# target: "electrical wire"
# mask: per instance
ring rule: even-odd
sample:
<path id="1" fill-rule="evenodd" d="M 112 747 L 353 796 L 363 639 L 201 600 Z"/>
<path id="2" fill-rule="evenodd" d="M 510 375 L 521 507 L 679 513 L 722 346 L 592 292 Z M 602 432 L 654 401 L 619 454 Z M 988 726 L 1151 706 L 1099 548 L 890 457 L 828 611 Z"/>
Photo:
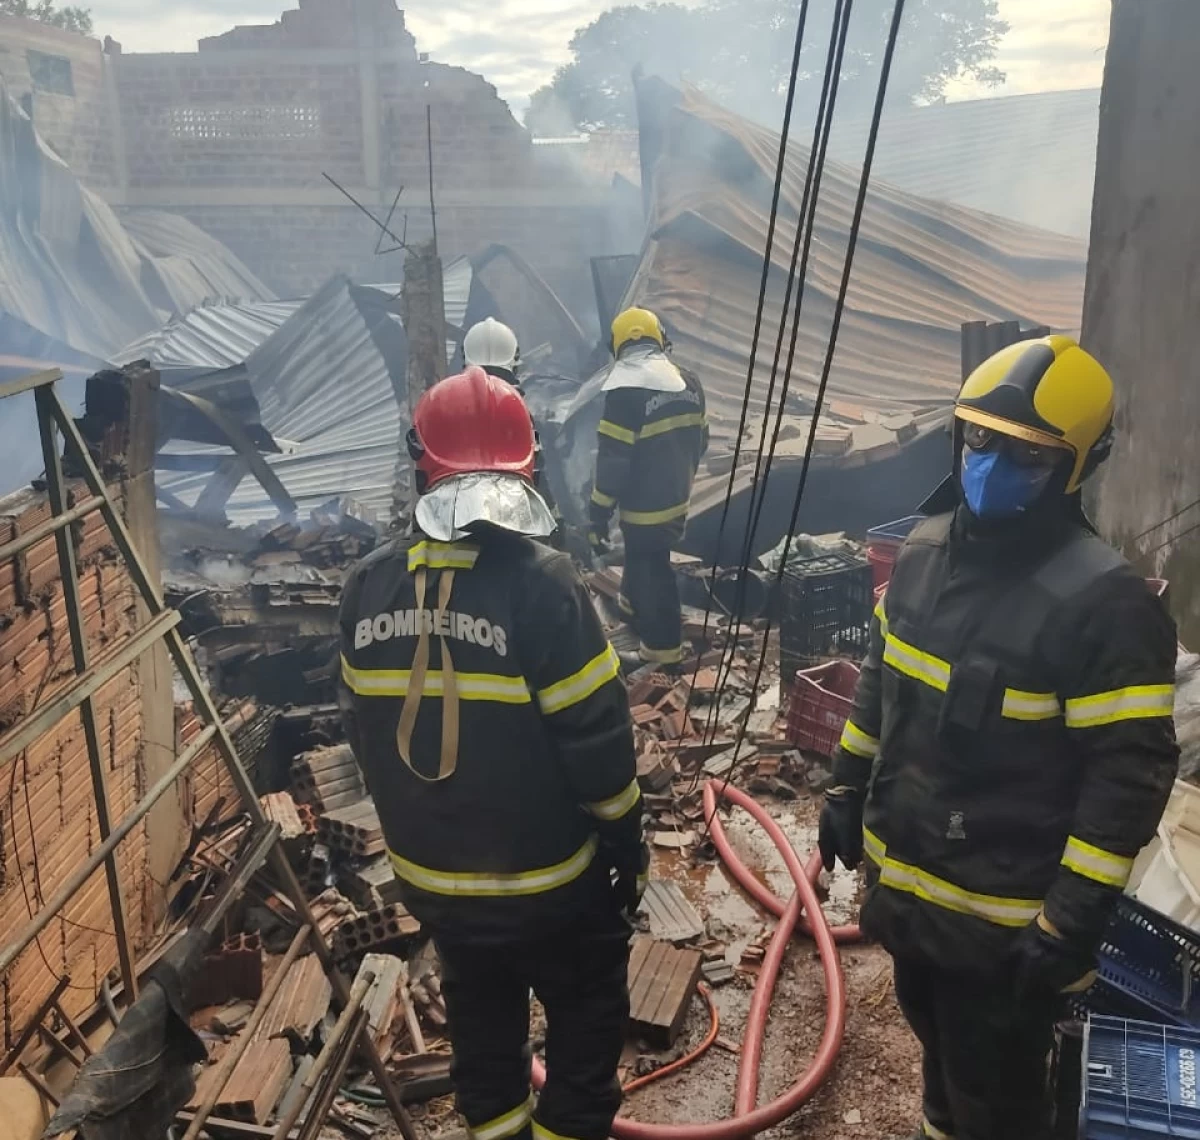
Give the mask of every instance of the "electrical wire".
<path id="1" fill-rule="evenodd" d="M 853 0 L 837 0 L 833 16 L 821 94 L 814 128 L 788 278 L 783 301 L 773 363 L 747 509 L 747 518 L 736 584 L 732 619 L 718 670 L 718 680 L 701 739 L 715 739 L 721 703 L 732 670 L 741 629 L 753 544 L 781 429 L 790 387 L 819 193 L 831 131 Z M 791 338 L 769 452 L 764 468 L 764 453 L 783 343 L 791 312 Z M 797 261 L 801 262 L 794 311 L 791 304 L 792 286 L 797 277 Z"/>
<path id="2" fill-rule="evenodd" d="M 1166 547 L 1170 546 L 1200 529 L 1200 523 L 1196 523 L 1181 531 L 1146 551 L 1139 553 L 1142 558 L 1156 553 Z"/>
<path id="3" fill-rule="evenodd" d="M 845 262 L 834 309 L 827 349 L 812 414 L 798 483 L 780 560 L 774 576 L 774 584 L 777 590 L 783 579 L 810 469 L 821 411 L 824 405 L 846 301 L 887 90 L 905 0 L 896 0 L 881 68 L 880 78 L 848 240 Z M 772 625 L 769 614 L 750 692 L 756 695 L 765 667 Z M 726 788 L 733 775 L 737 757 L 745 738 L 748 718 L 744 718 L 740 724 L 733 750 L 734 764 L 725 777 Z M 705 835 L 711 827 L 712 816 L 706 812 Z"/>
<path id="4" fill-rule="evenodd" d="M 1174 521 L 1190 510 L 1200 505 L 1200 499 L 1197 499 L 1180 508 L 1170 515 L 1149 527 L 1134 537 L 1130 542 L 1137 542 L 1159 529 Z"/>
<path id="5" fill-rule="evenodd" d="M 791 68 L 784 110 L 771 203 L 747 374 L 731 465 L 720 516 L 710 575 L 710 585 L 705 607 L 701 638 L 706 639 L 713 605 L 716 575 L 730 506 L 741 456 L 742 442 L 746 429 L 769 279 L 789 138 L 809 4 L 809 0 L 801 0 L 796 30 Z M 686 723 L 699 671 L 701 654 L 697 656 L 689 686 L 684 715 Z"/>

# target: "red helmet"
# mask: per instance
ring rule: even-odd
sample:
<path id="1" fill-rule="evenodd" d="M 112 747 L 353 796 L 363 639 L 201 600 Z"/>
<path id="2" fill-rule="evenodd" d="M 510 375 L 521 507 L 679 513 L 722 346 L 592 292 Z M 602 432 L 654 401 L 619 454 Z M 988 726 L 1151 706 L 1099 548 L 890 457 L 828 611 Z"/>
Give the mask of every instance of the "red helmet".
<path id="1" fill-rule="evenodd" d="M 418 470 L 418 489 L 422 494 L 451 476 L 482 472 L 515 474 L 532 483 L 534 477 L 536 445 L 534 429 L 530 416 L 518 389 L 472 365 L 464 373 L 441 380 L 423 395 L 417 405 L 408 439 L 409 450 Z"/>

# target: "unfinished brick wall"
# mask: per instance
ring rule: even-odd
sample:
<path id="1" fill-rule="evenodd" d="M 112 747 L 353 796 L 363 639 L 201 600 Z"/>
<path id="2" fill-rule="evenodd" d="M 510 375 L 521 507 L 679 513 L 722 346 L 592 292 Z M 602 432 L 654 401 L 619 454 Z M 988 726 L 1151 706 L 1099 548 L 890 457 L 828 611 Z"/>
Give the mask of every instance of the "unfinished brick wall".
<path id="1" fill-rule="evenodd" d="M 118 157 L 112 108 L 105 81 L 106 58 L 99 41 L 51 27 L 33 20 L 0 15 L 0 74 L 12 95 L 30 98 L 34 121 L 41 135 L 89 187 L 103 191 L 119 185 Z"/>
<path id="2" fill-rule="evenodd" d="M 291 188 L 323 185 L 322 170 L 353 186 L 363 182 L 359 74 L 351 61 L 314 63 L 304 59 L 279 59 L 267 67 L 249 53 L 123 55 L 117 74 L 122 118 L 127 126 L 127 168 L 130 189 L 224 187 Z"/>
<path id="3" fill-rule="evenodd" d="M 12 938 L 100 841 L 81 717 L 77 710 L 0 771 L 0 944 Z M 55 542 L 51 536 L 0 567 L 0 733 L 63 690 L 75 675 Z M 101 868 L 5 975 L 0 996 L 5 1039 L 10 1045 L 61 974 L 70 974 L 72 987 L 63 998 L 68 1010 L 79 1012 L 91 1006 L 103 977 L 118 964 L 106 879 Z M 75 527 L 81 601 L 88 644 L 94 660 L 137 628 L 136 590 L 111 543 L 101 515 L 93 514 Z M 143 705 L 139 671 L 135 663 L 101 688 L 94 699 L 112 815 L 117 820 L 132 808 L 145 790 Z M 139 946 L 145 943 L 153 909 L 151 893 L 160 889 L 148 877 L 146 827 L 143 822 L 118 849 L 118 865 L 126 888 L 127 928 Z M 45 522 L 51 512 L 44 496 L 27 490 L 0 502 L 0 544 Z"/>

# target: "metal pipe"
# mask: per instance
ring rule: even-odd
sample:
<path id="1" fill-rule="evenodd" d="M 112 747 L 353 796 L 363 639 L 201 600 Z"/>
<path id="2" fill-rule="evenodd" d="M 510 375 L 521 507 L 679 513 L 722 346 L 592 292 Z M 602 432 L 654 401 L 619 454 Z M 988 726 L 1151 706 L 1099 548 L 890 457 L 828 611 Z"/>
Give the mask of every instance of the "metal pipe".
<path id="1" fill-rule="evenodd" d="M 300 1140 L 318 1140 L 327 1120 L 335 1098 L 356 1050 L 355 1043 L 359 1036 L 369 1029 L 369 1011 L 360 1007 L 321 1086 L 318 1090 L 300 1133 Z"/>
<path id="2" fill-rule="evenodd" d="M 42 540 L 71 525 L 101 507 L 104 501 L 102 497 L 95 496 L 60 515 L 56 515 L 46 522 L 23 534 L 14 540 L 0 547 L 0 561 L 4 561 L 28 549 Z"/>
<path id="3" fill-rule="evenodd" d="M 113 831 L 27 925 L 17 937 L 0 952 L 0 974 L 4 973 L 16 959 L 49 924 L 123 840 L 145 817 L 157 802 L 217 734 L 216 726 L 209 725 L 160 779 L 134 809 Z"/>
<path id="4" fill-rule="evenodd" d="M 65 528 L 58 528 L 54 534 L 60 573 L 61 586 L 76 676 L 86 675 L 89 667 L 89 653 L 80 598 L 74 543 Z M 62 516 L 68 512 L 65 481 L 51 405 L 54 390 L 40 387 L 34 394 L 50 504 L 54 516 Z M 106 767 L 101 751 L 99 731 L 92 696 L 87 696 L 80 703 L 80 713 L 89 763 L 98 833 L 102 841 L 108 838 L 112 826 Z M 137 1000 L 137 985 L 133 952 L 128 932 L 123 884 L 114 855 L 104 861 L 116 945 L 122 979 L 131 1000 Z"/>
<path id="5" fill-rule="evenodd" d="M 0 1074 L 6 1072 L 20 1057 L 34 1036 L 50 1010 L 70 985 L 69 974 L 58 978 L 54 989 L 28 1021 L 18 1040 L 5 1056 L 0 1066 Z"/>
<path id="6" fill-rule="evenodd" d="M 283 1140 L 291 1130 L 321 1077 L 333 1060 L 336 1052 L 347 1035 L 375 980 L 375 974 L 371 971 L 363 971 L 356 980 L 350 992 L 349 999 L 301 1088 L 302 1092 L 288 1113 L 283 1116 L 277 1124 L 274 1140 Z"/>
<path id="7" fill-rule="evenodd" d="M 194 1140 L 199 1135 L 225 1087 L 234 1069 L 252 1043 L 257 1030 L 312 931 L 311 926 L 305 925 L 297 932 L 271 980 L 234 1043 L 225 1053 L 203 1099 L 197 1108 L 182 1140 Z"/>

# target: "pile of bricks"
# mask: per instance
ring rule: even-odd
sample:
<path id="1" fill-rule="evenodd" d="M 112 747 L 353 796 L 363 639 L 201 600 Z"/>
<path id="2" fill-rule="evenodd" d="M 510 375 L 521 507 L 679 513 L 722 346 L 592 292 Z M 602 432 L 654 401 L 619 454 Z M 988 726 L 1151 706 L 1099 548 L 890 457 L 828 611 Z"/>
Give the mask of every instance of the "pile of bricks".
<path id="1" fill-rule="evenodd" d="M 303 752 L 292 762 L 290 775 L 293 795 L 298 802 L 310 804 L 320 815 L 361 802 L 366 792 L 362 776 L 348 743 Z"/>
<path id="2" fill-rule="evenodd" d="M 379 818 L 373 801 L 368 796 L 349 806 L 325 812 L 319 823 L 319 832 L 322 842 L 331 848 L 359 858 L 373 857 L 385 853 L 386 847 Z"/>

